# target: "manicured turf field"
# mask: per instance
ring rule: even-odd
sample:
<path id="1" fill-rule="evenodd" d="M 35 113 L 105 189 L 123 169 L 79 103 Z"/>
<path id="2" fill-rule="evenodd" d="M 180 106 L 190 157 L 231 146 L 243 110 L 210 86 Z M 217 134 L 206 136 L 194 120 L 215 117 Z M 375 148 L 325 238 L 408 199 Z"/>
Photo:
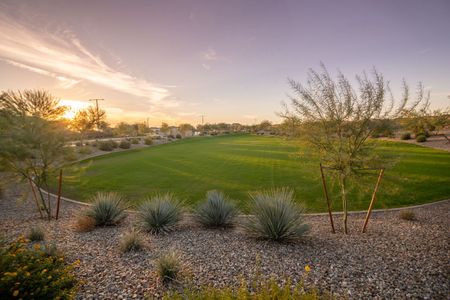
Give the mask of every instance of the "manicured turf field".
<path id="1" fill-rule="evenodd" d="M 155 192 L 173 192 L 189 204 L 197 203 L 204 195 L 207 190 L 217 189 L 225 192 L 234 199 L 244 211 L 248 200 L 248 192 L 275 187 L 291 187 L 295 189 L 298 200 L 304 203 L 310 212 L 325 211 L 326 206 L 322 193 L 318 160 L 312 157 L 303 143 L 286 140 L 276 137 L 265 137 L 249 135 L 234 135 L 214 137 L 199 137 L 132 151 L 111 154 L 85 161 L 81 165 L 86 167 L 84 173 L 65 179 L 63 195 L 76 200 L 88 201 L 88 197 L 98 191 L 118 191 L 124 193 L 133 205 Z M 396 207 L 450 198 L 450 153 L 403 143 L 381 142 L 378 150 L 396 155 L 396 164 L 386 171 L 375 208 Z M 353 189 L 349 202 L 350 210 L 366 209 L 370 198 L 370 194 L 376 181 L 376 173 L 359 180 L 358 188 Z M 334 192 L 333 206 L 337 211 L 341 206 Z"/>

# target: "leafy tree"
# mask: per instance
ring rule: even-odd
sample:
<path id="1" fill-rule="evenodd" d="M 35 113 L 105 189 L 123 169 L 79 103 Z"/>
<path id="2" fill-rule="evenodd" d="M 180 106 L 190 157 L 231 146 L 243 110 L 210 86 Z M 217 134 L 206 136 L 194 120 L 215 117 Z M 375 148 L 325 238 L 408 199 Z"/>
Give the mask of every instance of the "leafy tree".
<path id="1" fill-rule="evenodd" d="M 283 115 L 287 118 L 295 116 L 302 122 L 302 132 L 315 149 L 322 162 L 328 167 L 334 170 L 338 181 L 343 209 L 343 218 L 344 232 L 348 233 L 347 226 L 348 180 L 361 169 L 377 167 L 380 161 L 373 150 L 376 143 L 368 143 L 368 139 L 374 130 L 373 121 L 403 115 L 412 111 L 425 99 L 421 84 L 418 95 L 418 99 L 408 107 L 409 97 L 407 85 L 405 83 L 403 99 L 395 110 L 393 97 L 387 102 L 386 97 L 390 90 L 381 73 L 374 69 L 372 79 L 365 74 L 356 77 L 358 84 L 358 93 L 353 89 L 351 83 L 343 74 L 339 72 L 336 79 L 332 78 L 323 64 L 320 72 L 309 69 L 306 86 L 289 79 L 289 84 L 295 95 L 290 96 L 292 111 L 286 111 Z"/>
<path id="2" fill-rule="evenodd" d="M 51 218 L 50 197 L 45 198 L 41 188 L 48 190 L 49 186 L 49 180 L 55 172 L 63 164 L 66 151 L 64 135 L 64 130 L 58 120 L 66 109 L 59 106 L 59 102 L 47 92 L 37 91 L 26 91 L 24 92 L 4 92 L 0 98 L 0 123 L 1 129 L 0 158 L 1 165 L 7 170 L 9 176 L 32 181 L 36 186 L 38 191 L 40 204 L 49 219 Z"/>
<path id="3" fill-rule="evenodd" d="M 83 144 L 83 140 L 87 132 L 93 129 L 94 125 L 94 123 L 92 119 L 89 115 L 89 114 L 88 110 L 81 110 L 76 113 L 74 117 L 71 121 L 70 124 L 70 128 L 80 134 L 80 140 Z"/>
<path id="4" fill-rule="evenodd" d="M 271 122 L 267 120 L 263 120 L 258 126 L 258 130 L 270 130 L 272 128 L 272 124 Z"/>
<path id="5" fill-rule="evenodd" d="M 184 124 L 180 124 L 179 126 L 179 130 L 183 136 L 186 136 L 188 132 L 192 132 L 194 129 L 194 128 L 191 124 L 185 123 Z"/>
<path id="6" fill-rule="evenodd" d="M 164 133 L 164 134 L 168 134 L 170 130 L 170 129 L 167 123 L 163 122 L 161 126 L 160 131 Z"/>

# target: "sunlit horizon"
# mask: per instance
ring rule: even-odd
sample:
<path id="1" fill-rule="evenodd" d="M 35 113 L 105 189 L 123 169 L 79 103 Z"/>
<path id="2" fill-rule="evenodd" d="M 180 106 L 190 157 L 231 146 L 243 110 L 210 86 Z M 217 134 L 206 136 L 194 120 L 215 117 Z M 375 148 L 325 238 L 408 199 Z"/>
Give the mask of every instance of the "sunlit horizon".
<path id="1" fill-rule="evenodd" d="M 339 70 L 351 79 L 375 66 L 389 80 L 396 100 L 401 98 L 401 86 L 403 78 L 409 83 L 412 93 L 417 82 L 423 82 L 427 90 L 431 90 L 431 109 L 449 107 L 450 84 L 450 40 L 448 36 L 450 3 L 446 1 L 425 2 L 421 1 L 375 1 L 371 2 L 271 1 L 220 2 L 186 1 L 175 5 L 165 1 L 137 1 L 132 4 L 112 1 L 91 3 L 87 9 L 85 4 L 68 1 L 55 2 L 51 0 L 22 2 L 7 0 L 0 3 L 0 90 L 45 89 L 71 108 L 64 117 L 73 118 L 77 111 L 92 104 L 88 99 L 103 98 L 101 108 L 107 110 L 107 123 L 116 124 L 122 121 L 131 123 L 144 122 L 157 126 L 164 122 L 175 125 L 182 123 L 200 124 L 202 119 L 208 123 L 231 123 L 252 124 L 267 120 L 279 124 L 280 103 L 288 100 L 288 77 L 303 83 L 308 69 L 317 68 L 322 61 L 333 75 Z"/>

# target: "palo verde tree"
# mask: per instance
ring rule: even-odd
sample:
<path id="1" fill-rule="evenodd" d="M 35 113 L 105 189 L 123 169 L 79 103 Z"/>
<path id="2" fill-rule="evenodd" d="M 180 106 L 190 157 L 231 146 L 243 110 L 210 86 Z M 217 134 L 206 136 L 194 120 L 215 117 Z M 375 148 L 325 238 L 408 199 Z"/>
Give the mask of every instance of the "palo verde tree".
<path id="1" fill-rule="evenodd" d="M 349 179 L 361 169 L 379 167 L 375 165 L 379 161 L 374 150 L 375 143 L 369 143 L 368 139 L 374 131 L 373 121 L 400 116 L 407 112 L 415 109 L 424 98 L 421 88 L 417 100 L 408 106 L 409 98 L 407 87 L 405 84 L 403 99 L 398 107 L 394 108 L 395 104 L 387 83 L 380 72 L 374 69 L 370 78 L 366 73 L 356 77 L 358 89 L 354 90 L 350 82 L 342 73 L 338 73 L 336 79 L 332 78 L 322 63 L 320 72 L 310 69 L 307 75 L 307 81 L 305 85 L 289 80 L 290 87 L 295 95 L 290 96 L 291 104 L 291 110 L 286 105 L 286 111 L 281 115 L 287 120 L 294 118 L 300 119 L 302 133 L 315 149 L 322 162 L 328 167 L 334 170 L 340 191 L 343 210 L 343 224 L 345 233 L 347 233 L 347 215 L 348 189 Z"/>
<path id="2" fill-rule="evenodd" d="M 64 129 L 59 120 L 67 108 L 59 105 L 59 101 L 46 91 L 27 90 L 23 92 L 6 91 L 0 95 L 0 132 L 1 136 L 0 149 L 0 162 L 9 176 L 29 180 L 36 186 L 39 197 L 39 209 L 44 211 L 49 219 L 51 218 L 51 204 L 49 196 L 45 197 L 41 189 L 49 189 L 49 181 L 54 172 L 60 168 L 64 160 L 65 149 Z"/>

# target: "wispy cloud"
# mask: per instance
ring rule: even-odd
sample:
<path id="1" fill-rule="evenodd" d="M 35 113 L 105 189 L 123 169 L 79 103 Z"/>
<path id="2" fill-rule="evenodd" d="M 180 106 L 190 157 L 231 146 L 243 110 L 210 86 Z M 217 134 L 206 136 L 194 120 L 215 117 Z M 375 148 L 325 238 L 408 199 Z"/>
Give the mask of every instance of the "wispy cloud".
<path id="1" fill-rule="evenodd" d="M 203 60 L 204 59 L 208 61 L 214 61 L 219 59 L 219 58 L 216 51 L 214 49 L 210 48 L 209 49 L 203 52 L 202 53 Z"/>
<path id="2" fill-rule="evenodd" d="M 62 30 L 56 33 L 32 29 L 19 23 L 5 15 L 0 13 L 0 59 L 17 66 L 39 74 L 50 76 L 57 79 L 61 87 L 66 88 L 72 87 L 81 81 L 86 81 L 135 96 L 147 98 L 152 104 L 164 106 L 163 100 L 171 94 L 167 87 L 149 82 L 118 70 L 108 65 L 98 56 L 89 51 L 74 34 L 67 30 Z M 172 100 L 169 106 L 174 107 Z"/>

